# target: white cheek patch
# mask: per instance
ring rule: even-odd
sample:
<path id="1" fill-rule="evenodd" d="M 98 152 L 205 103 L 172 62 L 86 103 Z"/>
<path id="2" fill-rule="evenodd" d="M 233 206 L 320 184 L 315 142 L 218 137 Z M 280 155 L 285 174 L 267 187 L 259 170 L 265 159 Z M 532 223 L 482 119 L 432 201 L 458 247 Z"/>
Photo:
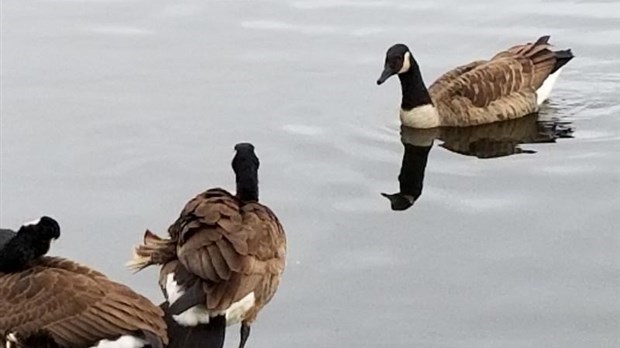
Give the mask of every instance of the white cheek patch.
<path id="1" fill-rule="evenodd" d="M 255 297 L 254 292 L 252 292 L 237 302 L 233 303 L 226 311 L 225 315 L 226 317 L 227 325 L 232 325 L 238 323 L 242 321 L 245 315 L 255 304 Z"/>
<path id="2" fill-rule="evenodd" d="M 409 51 L 407 51 L 404 56 L 404 59 L 403 64 L 401 68 L 398 72 L 398 74 L 401 74 L 406 72 L 409 71 L 410 67 L 411 67 L 411 63 L 410 59 L 411 55 Z"/>
<path id="3" fill-rule="evenodd" d="M 138 348 L 146 346 L 146 341 L 143 340 L 137 337 L 128 335 L 124 335 L 116 340 L 103 340 L 99 341 L 97 345 L 96 345 L 91 348 Z"/>
<path id="4" fill-rule="evenodd" d="M 28 226 L 34 226 L 39 224 L 41 219 L 40 218 L 38 219 L 24 223 L 21 225 L 25 227 Z"/>

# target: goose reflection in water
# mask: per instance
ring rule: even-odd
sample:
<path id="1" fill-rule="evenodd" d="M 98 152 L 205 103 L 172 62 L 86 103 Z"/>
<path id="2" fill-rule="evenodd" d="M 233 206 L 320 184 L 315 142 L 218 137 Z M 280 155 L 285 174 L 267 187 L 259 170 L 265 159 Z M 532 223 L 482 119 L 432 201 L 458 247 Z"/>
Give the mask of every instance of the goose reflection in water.
<path id="1" fill-rule="evenodd" d="M 574 131 L 570 122 L 555 119 L 549 120 L 539 119 L 539 115 L 531 115 L 522 118 L 504 122 L 499 122 L 472 127 L 454 128 L 416 129 L 401 126 L 401 139 L 404 149 L 400 173 L 398 177 L 400 191 L 392 194 L 380 193 L 390 201 L 392 211 L 401 211 L 410 208 L 422 194 L 424 176 L 429 154 L 435 138 L 443 142 L 440 146 L 452 152 L 467 156 L 472 156 L 483 159 L 498 158 L 518 154 L 533 154 L 537 151 L 521 148 L 525 144 L 553 143 L 559 138 L 571 138 Z"/>

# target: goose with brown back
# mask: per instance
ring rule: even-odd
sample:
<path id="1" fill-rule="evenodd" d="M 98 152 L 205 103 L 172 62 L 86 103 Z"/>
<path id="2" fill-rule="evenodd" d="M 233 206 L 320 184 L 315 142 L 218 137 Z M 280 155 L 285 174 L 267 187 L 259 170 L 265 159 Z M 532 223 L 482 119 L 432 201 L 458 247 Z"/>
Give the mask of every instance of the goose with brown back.
<path id="1" fill-rule="evenodd" d="M 34 223 L 24 224 L 16 233 L 2 232 L 10 237 L 0 249 L 0 335 L 6 339 L 9 345 L 18 347 L 111 348 L 164 347 L 167 343 L 166 326 L 163 317 L 163 311 L 146 299 L 125 286 L 110 280 L 104 275 L 87 267 L 63 258 L 46 256 L 52 240 L 60 237 L 60 228 L 57 222 L 49 217 L 43 217 Z"/>
<path id="2" fill-rule="evenodd" d="M 398 75 L 401 83 L 402 95 L 400 118 L 404 126 L 415 128 L 430 128 L 447 126 L 456 127 L 464 127 L 518 118 L 538 111 L 541 104 L 547 99 L 563 67 L 574 57 L 570 49 L 554 51 L 549 43 L 550 36 L 543 36 L 533 43 L 518 45 L 498 53 L 489 60 L 479 60 L 456 68 L 444 74 L 427 89 L 422 78 L 418 64 L 408 47 L 403 44 L 397 44 L 389 48 L 386 54 L 384 69 L 376 84 L 380 85 L 393 75 Z"/>
<path id="3" fill-rule="evenodd" d="M 169 238 L 163 239 L 147 231 L 143 243 L 136 248 L 134 258 L 128 266 L 138 271 L 150 265 L 161 264 L 160 285 L 169 303 L 169 310 L 173 318 L 178 324 L 188 327 L 212 324 L 218 320 L 222 323 L 218 335 L 223 341 L 225 326 L 241 323 L 239 348 L 244 348 L 250 333 L 250 327 L 263 307 L 271 300 L 277 289 L 285 266 L 286 240 L 284 231 L 276 215 L 266 206 L 259 202 L 258 178 L 259 160 L 254 151 L 254 146 L 248 143 L 242 143 L 235 146 L 236 153 L 231 164 L 236 176 L 236 195 L 220 188 L 214 188 L 201 193 L 187 203 L 179 217 L 168 229 Z"/>

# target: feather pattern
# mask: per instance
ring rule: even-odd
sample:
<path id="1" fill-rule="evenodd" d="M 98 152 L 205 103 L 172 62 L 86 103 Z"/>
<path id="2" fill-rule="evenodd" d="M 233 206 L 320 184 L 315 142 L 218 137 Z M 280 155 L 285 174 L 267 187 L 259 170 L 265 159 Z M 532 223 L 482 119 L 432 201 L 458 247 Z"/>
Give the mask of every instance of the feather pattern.
<path id="1" fill-rule="evenodd" d="M 102 274 L 72 261 L 60 258 L 44 256 L 34 261 L 29 268 L 21 272 L 0 274 L 0 333 L 15 332 L 23 336 L 43 331 L 61 346 L 91 346 L 103 339 L 115 339 L 124 335 L 142 335 L 148 333 L 157 338 L 158 342 L 151 342 L 155 347 L 167 343 L 166 328 L 162 311 L 145 298 L 137 294 L 127 287 L 112 281 Z"/>
<path id="2" fill-rule="evenodd" d="M 224 190 L 218 188 L 209 190 L 200 194 L 188 203 L 177 220 L 169 229 L 170 235 L 178 237 L 177 255 L 181 266 L 195 276 L 199 277 L 206 295 L 206 308 L 214 313 L 222 312 L 251 293 L 255 292 L 257 308 L 252 313 L 256 313 L 271 299 L 277 288 L 277 282 L 272 278 L 279 278 L 284 269 L 286 249 L 286 241 L 284 231 L 278 219 L 268 207 L 256 202 L 244 203 L 235 196 Z"/>
<path id="3" fill-rule="evenodd" d="M 429 87 L 429 92 L 432 100 L 438 110 L 441 126 L 468 126 L 512 119 L 527 115 L 538 111 L 536 92 L 553 71 L 558 62 L 556 54 L 548 43 L 549 37 L 545 35 L 535 42 L 516 46 L 497 54 L 490 61 L 477 61 L 455 69 L 445 74 Z"/>

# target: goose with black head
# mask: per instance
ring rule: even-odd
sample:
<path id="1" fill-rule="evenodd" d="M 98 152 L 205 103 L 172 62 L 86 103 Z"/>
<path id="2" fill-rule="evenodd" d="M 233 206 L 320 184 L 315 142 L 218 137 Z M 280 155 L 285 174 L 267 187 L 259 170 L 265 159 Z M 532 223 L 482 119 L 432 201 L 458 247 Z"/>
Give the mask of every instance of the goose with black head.
<path id="1" fill-rule="evenodd" d="M 549 43 L 549 36 L 542 36 L 536 42 L 518 45 L 498 53 L 489 60 L 479 60 L 456 68 L 444 74 L 427 89 L 422 77 L 418 63 L 408 47 L 403 44 L 397 44 L 389 48 L 386 54 L 384 69 L 376 83 L 380 85 L 393 75 L 397 75 L 401 81 L 402 99 L 400 113 L 400 118 L 403 125 L 411 128 L 462 127 L 477 125 L 518 118 L 538 111 L 540 106 L 550 95 L 552 89 L 563 67 L 574 57 L 570 49 L 554 51 Z"/>
<path id="2" fill-rule="evenodd" d="M 135 348 L 142 347 L 163 348 L 167 343 L 166 326 L 163 317 L 163 311 L 124 285 L 114 282 L 95 270 L 63 258 L 47 256 L 51 241 L 60 237 L 60 226 L 53 218 L 43 217 L 34 222 L 22 225 L 18 231 L 3 230 L 2 234 L 9 237 L 0 250 L 0 337 L 5 338 L 8 346 L 23 347 L 104 348 Z"/>
<path id="3" fill-rule="evenodd" d="M 130 269 L 140 270 L 151 265 L 161 265 L 160 276 L 160 285 L 168 302 L 170 315 L 179 325 L 187 327 L 216 326 L 220 328 L 203 329 L 204 336 L 191 339 L 184 347 L 196 347 L 208 340 L 214 343 L 208 347 L 223 346 L 225 327 L 241 323 L 239 348 L 245 347 L 250 333 L 250 327 L 266 304 L 272 299 L 277 289 L 285 266 L 286 240 L 284 229 L 271 209 L 259 202 L 258 171 L 260 164 L 253 145 L 249 143 L 239 143 L 234 148 L 236 153 L 231 163 L 236 177 L 236 195 L 221 188 L 212 188 L 197 195 L 186 204 L 178 218 L 168 229 L 169 238 L 160 238 L 147 230 L 143 243 L 136 248 L 134 258 L 129 264 Z"/>

